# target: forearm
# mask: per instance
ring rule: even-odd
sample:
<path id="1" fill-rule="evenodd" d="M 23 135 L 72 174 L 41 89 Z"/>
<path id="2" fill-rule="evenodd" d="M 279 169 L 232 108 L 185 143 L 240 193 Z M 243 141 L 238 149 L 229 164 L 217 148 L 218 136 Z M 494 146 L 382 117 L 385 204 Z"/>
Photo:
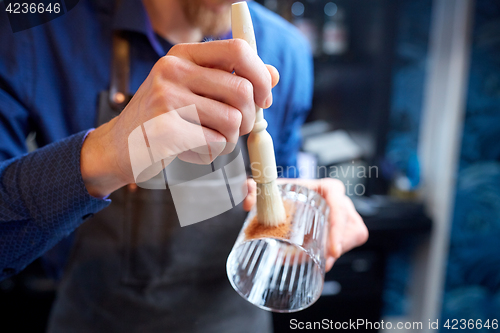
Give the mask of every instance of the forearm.
<path id="1" fill-rule="evenodd" d="M 80 164 L 82 179 L 89 194 L 96 198 L 103 198 L 118 189 L 133 181 L 132 179 L 127 179 L 126 172 L 122 170 L 118 161 L 119 158 L 115 152 L 114 146 L 110 143 L 116 144 L 118 140 L 112 139 L 112 128 L 118 119 L 116 118 L 89 133 L 82 146 Z M 122 150 L 126 151 L 129 148 L 124 146 Z"/>
<path id="2" fill-rule="evenodd" d="M 74 230 L 87 218 L 108 205 L 110 200 L 101 200 L 93 197 L 87 191 L 82 178 L 80 168 L 80 155 L 85 133 L 81 132 L 70 137 L 39 149 L 32 153 L 0 163 L 0 279 L 15 274 Z"/>

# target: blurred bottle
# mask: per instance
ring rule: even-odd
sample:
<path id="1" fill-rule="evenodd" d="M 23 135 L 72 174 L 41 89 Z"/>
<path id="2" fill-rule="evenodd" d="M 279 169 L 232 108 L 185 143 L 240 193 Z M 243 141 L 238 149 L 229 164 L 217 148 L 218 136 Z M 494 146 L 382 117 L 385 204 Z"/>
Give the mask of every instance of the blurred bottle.
<path id="1" fill-rule="evenodd" d="M 312 9 L 308 2 L 302 1 L 297 1 L 292 4 L 291 8 L 292 18 L 292 23 L 299 29 L 309 42 L 312 51 L 315 56 L 319 54 L 318 39 L 318 30 L 313 19 L 312 13 Z"/>
<path id="2" fill-rule="evenodd" d="M 325 55 L 342 55 L 346 53 L 348 48 L 348 35 L 347 26 L 345 23 L 345 15 L 344 10 L 332 2 L 329 2 L 324 5 L 325 21 L 323 31 L 322 50 Z"/>

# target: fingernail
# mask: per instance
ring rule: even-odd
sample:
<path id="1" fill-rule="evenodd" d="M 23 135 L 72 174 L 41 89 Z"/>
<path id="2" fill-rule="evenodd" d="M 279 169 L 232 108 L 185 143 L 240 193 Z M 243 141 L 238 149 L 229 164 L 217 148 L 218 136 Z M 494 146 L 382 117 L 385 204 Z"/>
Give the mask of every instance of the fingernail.
<path id="1" fill-rule="evenodd" d="M 339 242 L 336 246 L 336 253 L 339 258 L 342 254 L 342 244 L 340 243 Z"/>
<path id="2" fill-rule="evenodd" d="M 273 97 L 271 93 L 266 100 L 265 103 L 265 107 L 266 109 L 270 107 L 271 106 L 273 102 Z"/>
<path id="3" fill-rule="evenodd" d="M 334 264 L 335 263 L 335 259 L 333 257 L 329 257 L 326 262 L 325 268 L 328 270 L 331 269 L 331 268 Z"/>

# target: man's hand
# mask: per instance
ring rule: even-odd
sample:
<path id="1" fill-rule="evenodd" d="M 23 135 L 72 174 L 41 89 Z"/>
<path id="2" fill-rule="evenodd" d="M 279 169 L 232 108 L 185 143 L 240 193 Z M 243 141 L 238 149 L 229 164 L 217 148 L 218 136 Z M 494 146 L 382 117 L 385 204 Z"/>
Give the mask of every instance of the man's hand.
<path id="1" fill-rule="evenodd" d="M 191 44 L 179 44 L 173 47 L 168 54 L 157 62 L 130 102 L 119 116 L 90 133 L 83 144 L 81 155 L 81 171 L 84 182 L 89 193 L 96 197 L 104 197 L 120 187 L 135 181 L 129 156 L 128 139 L 131 132 L 149 120 L 180 108 L 195 104 L 203 133 L 202 140 L 207 143 L 236 143 L 239 136 L 249 133 L 253 127 L 255 119 L 255 104 L 263 108 L 268 108 L 272 103 L 271 88 L 278 82 L 279 76 L 275 67 L 265 65 L 245 41 L 234 39 L 230 40 Z M 193 123 L 193 119 L 184 118 L 173 112 L 167 121 L 156 123 L 153 129 L 148 129 L 148 141 L 161 142 L 159 153 L 162 160 L 171 161 L 177 156 L 192 159 L 198 152 L 192 151 L 194 127 L 199 130 L 199 125 Z M 216 152 L 209 155 L 212 160 L 222 151 Z M 200 157 L 201 162 L 210 162 Z"/>
<path id="2" fill-rule="evenodd" d="M 368 231 L 361 217 L 356 211 L 352 202 L 345 194 L 345 188 L 343 183 L 336 179 L 326 178 L 315 180 L 289 179 L 278 179 L 278 183 L 293 183 L 307 187 L 319 193 L 326 201 L 330 208 L 329 224 L 330 222 L 328 256 L 326 262 L 326 272 L 331 269 L 336 259 L 348 251 L 365 243 L 368 238 Z M 248 211 L 256 204 L 256 184 L 252 179 L 248 179 L 248 185 L 249 193 L 243 204 L 243 208 Z"/>

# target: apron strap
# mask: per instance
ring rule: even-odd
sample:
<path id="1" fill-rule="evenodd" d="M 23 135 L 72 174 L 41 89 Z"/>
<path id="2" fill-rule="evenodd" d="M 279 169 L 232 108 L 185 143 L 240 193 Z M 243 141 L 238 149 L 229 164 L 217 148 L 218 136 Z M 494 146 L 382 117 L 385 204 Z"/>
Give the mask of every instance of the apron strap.
<path id="1" fill-rule="evenodd" d="M 112 52 L 111 77 L 109 95 L 109 101 L 112 106 L 120 110 L 124 108 L 129 101 L 130 97 L 129 91 L 130 69 L 130 44 L 123 32 L 115 31 L 113 35 Z"/>

